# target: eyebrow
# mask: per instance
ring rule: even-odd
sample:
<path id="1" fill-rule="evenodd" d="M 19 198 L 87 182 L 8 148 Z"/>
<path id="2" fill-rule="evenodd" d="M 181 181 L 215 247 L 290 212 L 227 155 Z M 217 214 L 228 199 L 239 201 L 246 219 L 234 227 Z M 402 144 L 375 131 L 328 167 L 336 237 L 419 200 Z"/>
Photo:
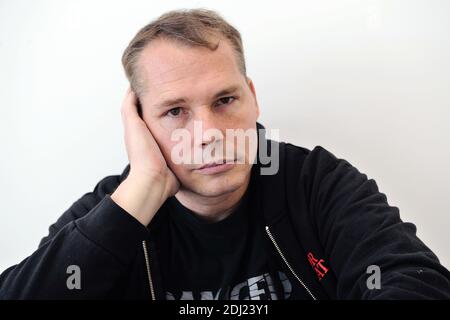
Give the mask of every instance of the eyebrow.
<path id="1" fill-rule="evenodd" d="M 163 108 L 173 106 L 181 103 L 185 103 L 188 99 L 184 97 L 179 97 L 181 98 L 169 99 L 165 100 L 162 102 L 157 104 L 158 108 Z M 240 85 L 232 85 L 228 87 L 219 91 L 215 94 L 214 93 L 213 99 L 217 99 L 221 96 L 233 93 L 240 89 Z"/>

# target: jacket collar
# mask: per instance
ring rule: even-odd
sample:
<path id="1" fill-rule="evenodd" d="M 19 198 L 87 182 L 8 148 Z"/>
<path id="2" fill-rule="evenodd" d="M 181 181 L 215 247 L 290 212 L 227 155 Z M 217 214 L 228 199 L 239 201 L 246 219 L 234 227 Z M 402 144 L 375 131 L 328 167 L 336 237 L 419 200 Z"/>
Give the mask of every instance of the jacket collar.
<path id="1" fill-rule="evenodd" d="M 255 179 L 258 192 L 259 211 L 262 212 L 266 224 L 270 225 L 275 223 L 279 219 L 287 212 L 286 199 L 284 162 L 285 156 L 284 143 L 282 143 L 272 140 L 266 138 L 266 130 L 264 126 L 257 122 L 258 138 L 258 147 L 257 160 L 252 169 L 252 179 Z M 278 162 L 278 171 L 274 174 L 271 175 L 263 174 L 260 168 L 269 167 L 272 163 L 266 164 L 261 163 L 261 157 L 271 155 L 278 152 L 278 159 L 274 159 Z M 265 149 L 260 147 L 265 145 Z"/>

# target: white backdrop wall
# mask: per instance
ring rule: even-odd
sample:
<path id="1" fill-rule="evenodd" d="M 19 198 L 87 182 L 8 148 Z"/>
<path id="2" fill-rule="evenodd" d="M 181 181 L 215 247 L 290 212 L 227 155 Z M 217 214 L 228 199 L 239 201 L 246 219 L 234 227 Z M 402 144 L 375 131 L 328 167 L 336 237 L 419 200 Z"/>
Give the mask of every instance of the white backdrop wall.
<path id="1" fill-rule="evenodd" d="M 0 0 L 0 137 L 1 141 L 0 192 L 0 271 L 19 262 L 33 252 L 51 224 L 79 197 L 92 189 L 103 176 L 120 173 L 127 162 L 122 136 L 120 106 L 127 84 L 120 62 L 121 53 L 139 28 L 169 9 L 199 7 L 215 9 L 239 29 L 243 36 L 249 75 L 254 81 L 262 114 L 260 120 L 266 127 L 280 129 L 281 139 L 308 148 L 321 145 L 340 157 L 346 159 L 377 182 L 382 192 L 386 193 L 390 204 L 399 207 L 403 220 L 416 223 L 420 237 L 440 258 L 443 264 L 450 268 L 449 239 L 450 121 L 450 1 L 378 1 L 343 0 L 337 1 L 94 1 Z"/>

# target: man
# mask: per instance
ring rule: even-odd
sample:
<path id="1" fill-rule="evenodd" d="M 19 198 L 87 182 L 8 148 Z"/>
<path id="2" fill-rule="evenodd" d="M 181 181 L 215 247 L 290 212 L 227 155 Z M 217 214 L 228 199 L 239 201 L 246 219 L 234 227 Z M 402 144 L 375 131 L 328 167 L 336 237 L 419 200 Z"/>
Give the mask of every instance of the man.
<path id="1" fill-rule="evenodd" d="M 240 33 L 214 12 L 206 10 L 184 10 L 168 12 L 140 30 L 126 49 L 122 61 L 131 86 L 121 106 L 129 164 L 121 175 L 106 177 L 67 210 L 51 228 L 36 251 L 21 263 L 6 270 L 0 277 L 0 299 L 50 298 L 65 299 L 99 298 L 130 299 L 395 299 L 425 298 L 440 299 L 450 297 L 450 275 L 437 258 L 415 235 L 415 226 L 400 220 L 398 209 L 388 205 L 385 195 L 379 192 L 376 184 L 344 160 L 339 159 L 319 146 L 311 150 L 285 143 L 275 143 L 253 133 L 264 128 L 257 122 L 259 111 L 255 88 L 246 71 Z M 244 147 L 233 144 L 236 132 L 249 133 Z M 271 156 L 268 163 L 264 150 Z M 274 170 L 263 171 L 273 164 Z"/>

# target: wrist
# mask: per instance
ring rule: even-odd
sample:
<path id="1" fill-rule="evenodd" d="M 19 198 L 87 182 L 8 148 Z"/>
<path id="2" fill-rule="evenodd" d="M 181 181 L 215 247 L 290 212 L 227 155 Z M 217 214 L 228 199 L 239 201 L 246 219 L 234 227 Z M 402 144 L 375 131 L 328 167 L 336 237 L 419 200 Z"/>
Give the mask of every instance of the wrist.
<path id="1" fill-rule="evenodd" d="M 166 200 L 164 194 L 164 186 L 161 179 L 154 177 L 150 177 L 136 174 L 131 172 L 126 179 L 122 182 L 111 196 L 112 200 L 145 226 L 149 224 L 154 215 L 164 202 Z"/>

